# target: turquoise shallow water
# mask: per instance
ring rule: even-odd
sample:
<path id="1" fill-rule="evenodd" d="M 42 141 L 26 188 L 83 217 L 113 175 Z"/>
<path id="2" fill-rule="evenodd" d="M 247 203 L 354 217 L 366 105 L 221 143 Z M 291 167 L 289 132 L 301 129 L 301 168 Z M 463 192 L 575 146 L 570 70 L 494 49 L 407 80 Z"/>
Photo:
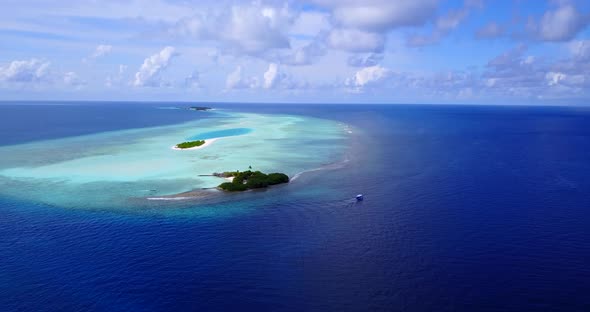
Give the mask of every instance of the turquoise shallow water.
<path id="1" fill-rule="evenodd" d="M 228 129 L 212 131 L 200 133 L 191 137 L 188 138 L 188 140 L 203 140 L 215 138 L 221 138 L 225 137 L 242 135 L 247 134 L 252 132 L 252 129 L 246 128 L 231 128 L 233 129 Z"/>
<path id="2" fill-rule="evenodd" d="M 0 147 L 0 185 L 4 186 L 0 192 L 6 195 L 64 207 L 89 208 L 111 208 L 149 205 L 145 198 L 159 199 L 163 196 L 199 189 L 212 188 L 225 181 L 217 177 L 207 176 L 215 172 L 244 170 L 251 166 L 255 170 L 266 172 L 283 172 L 293 177 L 302 172 L 343 160 L 347 142 L 347 132 L 345 126 L 336 122 L 317 118 L 289 115 L 271 115 L 222 111 L 208 112 L 210 118 L 166 126 L 104 132 L 95 134 Z M 198 149 L 174 150 L 173 146 L 188 139 L 212 140 L 207 146 Z"/>

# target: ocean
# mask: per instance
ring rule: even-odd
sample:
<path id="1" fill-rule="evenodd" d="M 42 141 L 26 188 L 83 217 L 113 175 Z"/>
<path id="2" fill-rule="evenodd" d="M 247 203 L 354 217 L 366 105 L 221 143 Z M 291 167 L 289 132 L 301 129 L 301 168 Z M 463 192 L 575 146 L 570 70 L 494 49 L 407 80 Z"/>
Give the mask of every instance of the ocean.
<path id="1" fill-rule="evenodd" d="M 0 104 L 0 311 L 444 311 L 590 311 L 590 178 L 590 108 L 578 107 L 384 105 L 206 104 L 218 110 L 210 114 L 179 109 L 189 103 L 41 102 L 4 102 Z M 221 164 L 242 167 L 246 162 L 266 170 L 284 170 L 297 179 L 288 185 L 205 200 L 147 201 L 148 197 L 209 185 L 215 181 L 193 177 Z M 220 137 L 204 154 L 169 154 L 169 139 Z M 353 196 L 362 192 L 366 200 L 357 203 Z M 146 162 L 170 155 L 169 161 Z M 163 180 L 171 171 L 173 179 Z"/>

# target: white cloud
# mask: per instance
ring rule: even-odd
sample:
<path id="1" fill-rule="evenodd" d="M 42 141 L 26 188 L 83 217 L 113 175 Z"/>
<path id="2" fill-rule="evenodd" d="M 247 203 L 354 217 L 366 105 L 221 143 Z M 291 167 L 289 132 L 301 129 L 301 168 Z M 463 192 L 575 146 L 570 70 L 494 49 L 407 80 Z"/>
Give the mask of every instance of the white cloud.
<path id="1" fill-rule="evenodd" d="M 33 58 L 29 60 L 19 60 L 11 62 L 7 67 L 0 67 L 0 81 L 23 83 L 40 82 L 47 79 L 49 75 L 48 70 L 50 63 Z"/>
<path id="2" fill-rule="evenodd" d="M 349 66 L 358 67 L 365 67 L 374 66 L 376 65 L 384 59 L 384 55 L 382 54 L 370 53 L 368 54 L 357 54 L 353 55 L 348 58 L 348 64 Z"/>
<path id="3" fill-rule="evenodd" d="M 414 35 L 408 38 L 408 45 L 416 47 L 417 46 L 422 46 L 434 44 L 438 43 L 441 39 L 447 35 L 459 25 L 468 15 L 470 11 L 468 6 L 461 9 L 449 11 L 446 15 L 441 16 L 436 19 L 432 33 L 425 35 Z"/>
<path id="4" fill-rule="evenodd" d="M 539 22 L 531 21 L 528 26 L 529 30 L 533 32 L 539 39 L 546 41 L 566 41 L 573 38 L 588 25 L 590 21 L 590 17 L 580 14 L 573 5 L 567 3 L 563 4 L 552 10 L 545 12 Z"/>
<path id="5" fill-rule="evenodd" d="M 280 66 L 275 63 L 270 63 L 268 68 L 263 75 L 263 87 L 266 89 L 299 90 L 317 88 L 319 85 L 313 85 L 303 80 L 296 80 L 292 75 L 281 70 Z"/>
<path id="6" fill-rule="evenodd" d="M 354 52 L 380 52 L 384 50 L 385 40 L 384 36 L 378 33 L 367 32 L 355 29 L 334 29 L 329 34 L 327 40 L 328 45 L 333 48 Z"/>
<path id="7" fill-rule="evenodd" d="M 545 77 L 549 86 L 557 85 L 558 84 L 567 77 L 565 74 L 558 72 L 548 72 Z"/>
<path id="8" fill-rule="evenodd" d="M 317 90 L 320 99 L 334 100 L 342 90 L 368 90 L 385 98 L 430 96 L 429 100 L 437 100 L 445 95 L 463 97 L 488 96 L 489 101 L 500 98 L 531 98 L 558 94 L 587 100 L 590 96 L 590 42 L 584 37 L 588 30 L 588 9 L 578 1 L 565 0 L 520 4 L 514 7 L 530 17 L 530 34 L 514 28 L 520 16 L 483 21 L 499 9 L 494 2 L 486 1 L 486 14 L 471 14 L 483 1 L 466 0 L 438 5 L 443 1 L 431 0 L 293 0 L 205 1 L 154 0 L 123 2 L 82 0 L 78 6 L 51 5 L 46 1 L 9 1 L 19 9 L 0 13 L 4 27 L 40 35 L 8 34 L 23 49 L 7 50 L 0 68 L 0 88 L 17 88 L 26 97 L 26 90 L 43 89 L 46 81 L 54 89 L 84 85 L 86 79 L 100 79 L 88 83 L 98 88 L 88 90 L 99 94 L 102 80 L 109 86 L 118 86 L 121 91 L 132 86 L 171 86 L 177 89 L 211 87 L 203 96 L 213 97 L 219 89 L 258 89 L 254 91 L 237 91 L 222 100 L 244 95 L 252 99 L 297 93 L 300 88 L 308 99 Z M 470 42 L 475 38 L 509 37 L 516 44 L 532 40 L 569 41 L 562 45 L 535 45 L 536 59 L 521 46 L 491 60 L 468 67 L 430 57 L 437 54 L 437 47 L 416 54 L 403 44 L 424 45 L 439 42 L 455 31 L 457 35 L 449 53 L 466 46 L 481 50 L 486 48 L 485 42 Z M 129 69 L 107 61 L 88 67 L 71 61 L 83 55 L 88 60 L 107 57 L 113 61 L 118 49 L 125 60 L 135 56 L 138 63 Z M 143 48 L 156 42 L 165 42 L 174 47 L 183 46 L 183 58 L 175 58 L 173 48 L 136 55 Z M 49 71 L 49 62 L 21 56 L 36 53 L 27 50 L 31 45 L 47 51 L 54 58 Z M 40 20 L 34 17 L 51 10 L 51 16 Z M 441 74 L 431 69 L 442 67 L 449 69 Z M 406 72 L 393 72 L 386 68 L 397 68 Z M 106 91 L 105 98 L 118 95 Z M 569 54 L 560 53 L 563 47 L 569 49 Z M 176 92 L 179 99 L 187 93 Z M 102 23 L 90 23 L 100 17 Z M 452 68 L 470 68 L 463 71 Z M 166 83 L 168 78 L 176 83 Z"/>
<path id="9" fill-rule="evenodd" d="M 236 69 L 229 74 L 228 75 L 226 79 L 226 89 L 230 89 L 239 88 L 242 84 L 242 70 L 241 66 L 237 66 Z"/>
<path id="10" fill-rule="evenodd" d="M 523 61 L 523 55 L 527 48 L 525 45 L 519 45 L 514 48 L 507 51 L 495 57 L 488 62 L 487 67 L 493 68 L 497 71 L 502 71 L 513 70 L 517 69 L 523 65 L 527 63 Z"/>
<path id="11" fill-rule="evenodd" d="M 590 60 L 590 40 L 579 40 L 573 42 L 569 45 L 570 51 L 575 58 L 579 60 Z"/>
<path id="12" fill-rule="evenodd" d="M 360 91 L 364 87 L 376 84 L 385 80 L 392 73 L 387 69 L 378 65 L 372 66 L 363 68 L 357 71 L 353 77 L 346 80 L 345 84 L 350 87 L 353 87 L 355 91 Z"/>
<path id="13" fill-rule="evenodd" d="M 236 69 L 229 74 L 226 79 L 226 90 L 238 89 L 251 88 L 257 88 L 259 83 L 257 78 L 255 77 L 248 78 L 244 78 L 242 72 L 242 67 L 237 65 Z"/>
<path id="14" fill-rule="evenodd" d="M 315 12 L 301 12 L 294 21 L 292 25 L 289 30 L 289 33 L 296 35 L 314 37 L 320 33 L 320 32 L 329 30 L 332 27 L 329 21 L 329 15 L 325 13 Z"/>
<path id="15" fill-rule="evenodd" d="M 95 59 L 101 57 L 108 55 L 110 53 L 111 53 L 113 47 L 110 45 L 98 45 L 95 50 L 91 56 L 91 58 Z"/>
<path id="16" fill-rule="evenodd" d="M 564 86 L 572 88 L 578 87 L 582 87 L 589 81 L 585 75 L 574 74 L 570 75 L 565 73 L 559 72 L 553 72 L 551 71 L 546 74 L 545 78 L 548 86 Z"/>
<path id="17" fill-rule="evenodd" d="M 201 87 L 200 80 L 200 75 L 198 71 L 196 70 L 194 70 L 190 75 L 185 78 L 184 85 L 187 88 L 199 88 Z"/>
<path id="18" fill-rule="evenodd" d="M 39 16 L 50 13 L 51 16 L 74 16 L 82 18 L 100 18 L 101 20 L 112 19 L 132 19 L 136 18 L 160 21 L 165 20 L 169 20 L 176 16 L 181 16 L 195 7 L 199 7 L 199 3 L 193 3 L 189 4 L 183 1 L 148 0 L 136 1 L 119 1 L 107 0 L 103 1 L 89 0 L 82 0 L 76 1 L 75 5 L 70 5 L 53 1 L 39 0 L 6 0 L 2 3 L 13 9 L 0 12 L 0 17 L 11 16 L 25 12 L 30 14 L 30 16 Z"/>
<path id="19" fill-rule="evenodd" d="M 118 72 L 116 74 L 107 76 L 105 80 L 105 86 L 108 87 L 112 87 L 115 85 L 119 85 L 122 83 L 124 74 L 127 70 L 128 66 L 126 65 L 120 64 L 118 68 Z"/>
<path id="20" fill-rule="evenodd" d="M 526 47 L 521 45 L 504 53 L 493 59 L 488 63 L 486 71 L 479 77 L 481 88 L 489 97 L 541 99 L 563 99 L 587 96 L 590 85 L 590 67 L 587 61 L 578 58 L 574 53 L 571 57 L 552 62 L 538 61 L 533 56 L 525 55 Z M 473 83 L 477 84 L 477 78 Z"/>
<path id="21" fill-rule="evenodd" d="M 456 28 L 467 16 L 469 12 L 465 7 L 464 9 L 451 11 L 445 15 L 440 17 L 436 21 L 436 28 L 442 32 L 446 32 Z"/>
<path id="22" fill-rule="evenodd" d="M 495 86 L 497 79 L 498 78 L 489 78 L 483 82 L 485 86 L 490 88 Z"/>
<path id="23" fill-rule="evenodd" d="M 397 27 L 422 25 L 431 18 L 435 14 L 438 2 L 437 0 L 399 0 L 395 1 L 387 0 L 315 0 L 320 5 L 333 9 L 333 15 L 336 23 L 347 27 L 377 31 L 383 31 Z"/>
<path id="24" fill-rule="evenodd" d="M 145 59 L 144 62 L 137 73 L 135 74 L 135 78 L 132 85 L 139 87 L 144 86 L 160 86 L 160 79 L 159 74 L 169 66 L 170 61 L 173 57 L 177 55 L 173 47 L 168 46 L 163 49 L 159 52 Z"/>
<path id="25" fill-rule="evenodd" d="M 76 87 L 80 87 L 86 84 L 75 72 L 66 72 L 64 75 L 63 80 L 64 84 L 68 86 Z"/>
<path id="26" fill-rule="evenodd" d="M 261 54 L 271 49 L 290 48 L 290 43 L 287 33 L 294 17 L 287 6 L 279 7 L 267 7 L 255 2 L 249 5 L 235 5 L 226 10 L 218 11 L 204 11 L 191 17 L 182 19 L 167 29 L 166 35 L 212 41 L 217 43 L 222 47 L 238 53 L 245 53 L 255 55 Z"/>
<path id="27" fill-rule="evenodd" d="M 458 91 L 457 96 L 458 99 L 469 99 L 473 97 L 474 93 L 473 89 L 471 88 L 463 88 Z"/>
<path id="28" fill-rule="evenodd" d="M 310 87 L 306 82 L 295 82 L 290 75 L 281 71 L 278 63 L 270 63 L 266 71 L 262 74 L 262 78 L 260 81 L 258 76 L 244 77 L 242 66 L 237 66 L 233 71 L 229 73 L 226 79 L 226 90 L 239 89 L 254 89 L 258 88 L 271 89 L 301 89 Z"/>
<path id="29" fill-rule="evenodd" d="M 528 56 L 521 61 L 521 64 L 524 65 L 529 65 L 534 63 L 536 59 L 535 56 L 530 55 Z"/>
<path id="30" fill-rule="evenodd" d="M 237 46 L 247 52 L 254 53 L 258 53 L 267 49 L 278 48 L 289 48 L 289 41 L 285 34 L 285 19 L 289 19 L 289 14 L 286 9 L 264 8 L 260 8 L 256 6 L 244 8 L 233 6 L 231 12 L 231 18 L 226 29 L 219 32 L 225 40 Z"/>
<path id="31" fill-rule="evenodd" d="M 291 65 L 310 65 L 322 56 L 326 54 L 326 47 L 324 43 L 319 40 L 315 40 L 303 46 L 279 55 L 278 59 L 281 63 Z"/>
<path id="32" fill-rule="evenodd" d="M 481 39 L 487 39 L 496 38 L 501 36 L 504 34 L 504 30 L 500 25 L 495 22 L 491 22 L 476 31 L 476 38 Z"/>
<path id="33" fill-rule="evenodd" d="M 268 89 L 273 88 L 276 84 L 279 78 L 278 65 L 274 63 L 270 63 L 269 66 L 268 70 L 264 73 L 263 78 L 264 76 L 264 88 Z"/>

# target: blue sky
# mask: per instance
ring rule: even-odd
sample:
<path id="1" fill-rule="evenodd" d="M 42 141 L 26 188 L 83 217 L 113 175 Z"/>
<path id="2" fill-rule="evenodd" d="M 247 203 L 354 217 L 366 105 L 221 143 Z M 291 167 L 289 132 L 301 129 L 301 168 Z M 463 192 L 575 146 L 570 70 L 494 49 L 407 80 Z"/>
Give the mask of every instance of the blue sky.
<path id="1" fill-rule="evenodd" d="M 437 103 L 528 104 L 545 104 L 590 105 L 590 2 L 526 0 L 516 1 L 467 0 L 463 1 L 413 0 L 208 1 L 173 0 L 93 1 L 4 0 L 0 17 L 0 100 L 156 100 L 260 102 Z"/>

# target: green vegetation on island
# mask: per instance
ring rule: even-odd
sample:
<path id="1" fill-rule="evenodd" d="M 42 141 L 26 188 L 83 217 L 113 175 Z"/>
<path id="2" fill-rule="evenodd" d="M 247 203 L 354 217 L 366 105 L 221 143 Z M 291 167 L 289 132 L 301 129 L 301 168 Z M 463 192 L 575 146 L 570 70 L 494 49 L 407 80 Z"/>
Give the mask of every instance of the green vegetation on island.
<path id="1" fill-rule="evenodd" d="M 198 141 L 193 141 L 183 142 L 176 145 L 177 148 L 184 149 L 200 146 L 204 144 L 206 142 L 203 140 L 196 140 Z"/>
<path id="2" fill-rule="evenodd" d="M 222 178 L 225 178 L 234 177 L 240 172 L 238 171 L 234 171 L 232 172 L 228 172 L 216 173 L 218 172 L 213 173 L 213 177 L 214 176 Z"/>
<path id="3" fill-rule="evenodd" d="M 188 108 L 190 110 L 202 111 L 206 111 L 212 109 L 211 107 L 197 106 L 193 106 Z"/>
<path id="4" fill-rule="evenodd" d="M 219 185 L 219 188 L 226 191 L 245 191 L 251 189 L 255 189 L 264 188 L 270 186 L 289 182 L 289 177 L 283 173 L 272 173 L 266 174 L 259 171 L 252 171 L 250 170 L 242 172 L 237 171 L 235 172 L 224 172 L 218 176 L 233 177 L 232 182 L 226 182 Z"/>

